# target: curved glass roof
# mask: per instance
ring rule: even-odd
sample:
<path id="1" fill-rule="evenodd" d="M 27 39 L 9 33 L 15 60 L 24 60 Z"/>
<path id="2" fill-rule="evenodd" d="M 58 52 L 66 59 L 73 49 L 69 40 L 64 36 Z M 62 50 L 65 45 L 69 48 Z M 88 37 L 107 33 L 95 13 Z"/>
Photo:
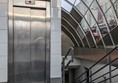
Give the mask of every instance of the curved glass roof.
<path id="1" fill-rule="evenodd" d="M 66 35 L 70 37 L 70 38 L 77 47 L 90 47 L 95 48 L 93 47 L 99 48 L 97 47 L 103 48 L 112 47 L 118 44 L 118 38 L 116 36 L 118 33 L 118 14 L 118 9 L 117 11 L 118 4 L 118 0 L 62 0 L 61 5 L 62 3 L 62 29 L 66 34 Z"/>
<path id="2" fill-rule="evenodd" d="M 61 6 L 69 12 L 72 10 L 72 5 L 77 6 L 78 3 L 79 5 L 80 1 L 81 0 L 62 0 L 61 4 L 63 5 Z"/>

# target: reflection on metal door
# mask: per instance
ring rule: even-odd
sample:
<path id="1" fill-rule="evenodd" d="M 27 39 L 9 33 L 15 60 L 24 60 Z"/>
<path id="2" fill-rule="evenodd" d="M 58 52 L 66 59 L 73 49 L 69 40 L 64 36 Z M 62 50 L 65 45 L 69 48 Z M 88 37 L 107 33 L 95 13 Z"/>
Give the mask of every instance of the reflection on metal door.
<path id="1" fill-rule="evenodd" d="M 46 77 L 46 53 L 45 55 L 46 47 L 46 11 L 42 9 L 23 8 L 18 7 L 14 7 L 14 83 L 45 83 Z"/>

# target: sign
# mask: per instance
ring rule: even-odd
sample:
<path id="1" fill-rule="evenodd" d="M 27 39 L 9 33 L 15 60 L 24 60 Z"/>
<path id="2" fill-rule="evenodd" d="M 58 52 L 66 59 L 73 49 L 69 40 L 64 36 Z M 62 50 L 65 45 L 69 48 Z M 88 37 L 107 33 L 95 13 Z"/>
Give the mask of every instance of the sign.
<path id="1" fill-rule="evenodd" d="M 34 5 L 35 4 L 35 0 L 25 0 L 25 3 L 29 5 Z"/>

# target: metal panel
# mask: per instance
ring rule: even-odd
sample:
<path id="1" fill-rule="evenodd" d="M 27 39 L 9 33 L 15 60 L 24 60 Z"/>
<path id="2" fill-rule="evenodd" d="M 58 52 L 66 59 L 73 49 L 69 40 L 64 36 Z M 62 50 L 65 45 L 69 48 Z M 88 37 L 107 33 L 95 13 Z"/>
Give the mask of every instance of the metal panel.
<path id="1" fill-rule="evenodd" d="M 31 78 L 32 82 L 30 83 L 45 83 L 46 71 L 45 60 L 46 62 L 45 58 L 46 56 L 45 57 L 46 47 L 45 49 L 46 40 L 45 42 L 46 38 L 45 40 L 46 32 L 45 33 L 46 29 L 46 11 L 44 10 L 31 9 Z"/>
<path id="2" fill-rule="evenodd" d="M 34 5 L 24 5 L 20 3 L 20 0 L 9 0 L 10 1 L 9 4 L 9 72 L 8 83 L 45 83 L 50 83 L 50 2 L 42 1 L 36 1 L 36 4 Z M 13 1 L 17 1 L 19 5 L 15 4 L 15 2 Z M 43 82 L 42 80 L 43 78 Z M 43 6 L 44 5 L 46 6 Z M 41 61 L 38 61 L 39 60 Z M 42 70 L 43 69 L 45 70 Z"/>
<path id="3" fill-rule="evenodd" d="M 28 8 L 14 8 L 14 83 L 30 83 L 30 62 L 31 58 L 30 53 L 30 9 Z"/>
<path id="4" fill-rule="evenodd" d="M 24 8 L 14 7 L 14 83 L 45 83 L 46 79 L 46 10 L 40 10 L 36 9 Z"/>
<path id="5" fill-rule="evenodd" d="M 50 2 L 47 2 L 46 7 L 46 83 L 50 83 L 50 31 L 51 33 L 50 28 L 51 30 L 50 25 L 51 27 L 50 22 L 50 13 L 51 15 L 50 11 L 51 12 L 50 8 L 51 8 L 50 6 Z"/>
<path id="6" fill-rule="evenodd" d="M 14 77 L 13 72 L 13 13 L 12 9 L 13 11 L 12 2 L 14 1 L 10 0 L 9 3 L 9 23 L 8 34 L 9 32 L 8 39 L 8 83 L 13 83 L 13 75 Z"/>

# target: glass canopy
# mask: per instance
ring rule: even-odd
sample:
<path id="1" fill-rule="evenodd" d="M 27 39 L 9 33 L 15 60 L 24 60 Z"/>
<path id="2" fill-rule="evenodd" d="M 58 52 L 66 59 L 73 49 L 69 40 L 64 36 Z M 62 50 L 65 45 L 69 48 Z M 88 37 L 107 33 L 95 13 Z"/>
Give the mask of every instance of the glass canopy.
<path id="1" fill-rule="evenodd" d="M 118 22 L 118 11 L 117 13 L 118 1 L 116 0 L 62 0 L 61 5 L 62 3 L 62 12 L 66 12 L 61 14 L 64 14 L 61 16 L 69 22 L 67 23 L 62 23 L 66 25 L 65 26 L 68 30 L 68 28 L 67 24 L 72 25 L 71 27 L 72 29 L 74 28 L 78 32 L 79 36 L 81 42 L 80 43 L 79 42 L 80 46 L 86 47 L 84 46 L 91 47 L 103 47 L 105 48 L 110 46 L 114 46 L 118 44 L 116 41 L 118 38 L 114 37 L 115 32 L 114 34 L 113 30 L 114 32 L 116 28 L 117 30 Z M 75 38 L 77 42 L 78 39 Z M 72 33 L 71 30 L 70 32 Z M 77 26 L 74 26 L 75 25 Z"/>

